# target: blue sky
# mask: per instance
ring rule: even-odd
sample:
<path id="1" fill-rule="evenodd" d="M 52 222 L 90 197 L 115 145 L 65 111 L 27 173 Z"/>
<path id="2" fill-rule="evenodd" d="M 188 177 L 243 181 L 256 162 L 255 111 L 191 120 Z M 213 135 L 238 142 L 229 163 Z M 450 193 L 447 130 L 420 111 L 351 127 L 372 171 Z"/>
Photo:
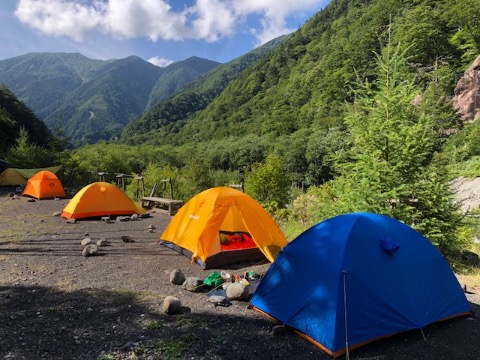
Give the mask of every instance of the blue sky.
<path id="1" fill-rule="evenodd" d="M 240 56 L 276 37 L 294 31 L 317 12 L 326 6 L 329 0 L 1 0 L 0 5 L 0 60 L 34 52 L 78 52 L 92 59 L 117 59 L 135 55 L 160 66 L 196 56 L 224 63 Z"/>

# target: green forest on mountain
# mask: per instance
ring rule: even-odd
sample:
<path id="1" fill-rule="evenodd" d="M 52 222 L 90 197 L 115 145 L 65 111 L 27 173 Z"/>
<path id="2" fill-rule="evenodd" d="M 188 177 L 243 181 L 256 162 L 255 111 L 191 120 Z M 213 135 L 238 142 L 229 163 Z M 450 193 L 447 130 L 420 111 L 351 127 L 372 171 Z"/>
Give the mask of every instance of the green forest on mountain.
<path id="1" fill-rule="evenodd" d="M 0 93 L 0 158 L 27 168 L 63 164 L 65 184 L 74 187 L 85 185 L 90 171 L 107 171 L 114 181 L 114 173 L 144 174 L 147 190 L 162 178 L 172 178 L 175 198 L 187 200 L 197 193 L 210 187 L 244 182 L 246 191 L 274 215 L 289 239 L 321 220 L 346 212 L 367 211 L 389 215 L 412 226 L 428 238 L 452 260 L 460 250 L 471 248 L 478 226 L 472 219 L 461 214 L 449 186 L 449 181 L 457 175 L 479 176 L 480 147 L 478 123 L 463 124 L 451 105 L 454 87 L 459 78 L 480 52 L 480 3 L 476 0 L 332 0 L 328 6 L 267 54 L 237 74 L 224 73 L 214 81 L 205 75 L 175 95 L 154 105 L 124 128 L 118 140 L 104 141 L 69 150 L 61 129 L 50 131 L 5 88 Z M 126 190 L 133 196 L 136 184 L 132 182 Z M 29 113 L 27 118 L 20 111 Z"/>

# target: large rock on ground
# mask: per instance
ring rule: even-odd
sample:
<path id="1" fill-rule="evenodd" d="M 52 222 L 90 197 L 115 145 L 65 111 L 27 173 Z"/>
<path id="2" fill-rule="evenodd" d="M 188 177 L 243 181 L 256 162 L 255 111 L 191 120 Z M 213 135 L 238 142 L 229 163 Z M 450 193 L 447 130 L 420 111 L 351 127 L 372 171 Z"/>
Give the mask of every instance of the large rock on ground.
<path id="1" fill-rule="evenodd" d="M 82 252 L 82 255 L 85 257 L 93 256 L 98 255 L 98 250 L 97 245 L 92 244 L 88 244 L 90 245 L 85 246 Z"/>
<path id="2" fill-rule="evenodd" d="M 182 273 L 180 269 L 176 269 L 172 271 L 170 275 L 170 282 L 173 284 L 178 285 L 182 285 L 185 281 L 185 277 L 183 273 Z"/>
<path id="3" fill-rule="evenodd" d="M 238 300 L 248 300 L 249 294 L 249 289 L 240 283 L 233 283 L 228 286 L 226 290 L 226 294 L 229 299 Z"/>
<path id="4" fill-rule="evenodd" d="M 203 281 L 204 280 L 196 277 L 187 277 L 182 285 L 183 288 L 189 291 L 194 292 L 198 292 L 203 291 L 204 286 Z"/>
<path id="5" fill-rule="evenodd" d="M 167 314 L 172 315 L 177 314 L 181 312 L 181 301 L 177 298 L 173 296 L 167 296 L 164 300 L 163 307 L 163 311 Z"/>

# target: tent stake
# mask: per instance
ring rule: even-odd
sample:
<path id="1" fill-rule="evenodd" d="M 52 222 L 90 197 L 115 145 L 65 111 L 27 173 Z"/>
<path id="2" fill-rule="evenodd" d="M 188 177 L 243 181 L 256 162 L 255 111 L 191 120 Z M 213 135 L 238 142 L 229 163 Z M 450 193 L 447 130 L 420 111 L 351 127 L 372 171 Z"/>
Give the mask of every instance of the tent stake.
<path id="1" fill-rule="evenodd" d="M 426 340 L 426 338 L 425 334 L 423 330 L 423 328 L 420 328 L 421 333 L 424 340 Z"/>
<path id="2" fill-rule="evenodd" d="M 344 309 L 345 329 L 345 337 L 346 355 L 346 359 L 349 360 L 349 355 L 348 336 L 348 331 L 347 312 L 347 303 L 346 284 L 346 271 L 344 270 L 342 271 L 343 277 L 344 297 Z"/>

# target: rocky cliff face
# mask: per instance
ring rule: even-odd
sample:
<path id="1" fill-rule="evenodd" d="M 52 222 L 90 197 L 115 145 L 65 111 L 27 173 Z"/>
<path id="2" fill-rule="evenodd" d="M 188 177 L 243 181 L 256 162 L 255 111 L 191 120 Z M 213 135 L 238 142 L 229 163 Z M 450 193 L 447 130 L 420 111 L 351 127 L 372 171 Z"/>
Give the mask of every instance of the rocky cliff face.
<path id="1" fill-rule="evenodd" d="M 467 70 L 463 76 L 458 82 L 454 91 L 453 104 L 455 109 L 464 121 L 472 120 L 476 120 L 480 118 L 480 55 Z"/>

